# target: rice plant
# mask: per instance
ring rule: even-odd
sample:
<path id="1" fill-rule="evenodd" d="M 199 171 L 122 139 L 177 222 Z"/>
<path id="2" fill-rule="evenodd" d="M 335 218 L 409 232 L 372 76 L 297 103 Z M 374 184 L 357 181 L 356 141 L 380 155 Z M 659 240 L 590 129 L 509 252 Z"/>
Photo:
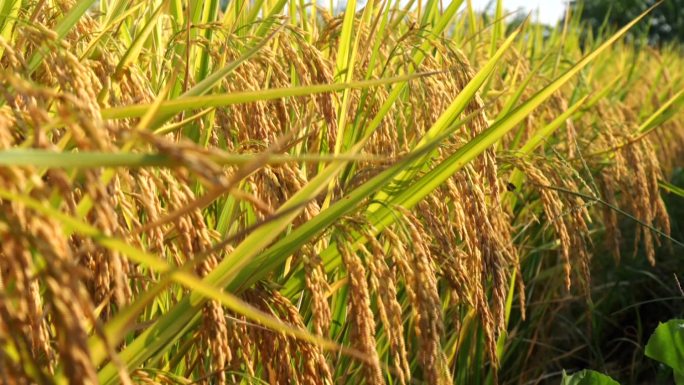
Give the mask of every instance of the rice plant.
<path id="1" fill-rule="evenodd" d="M 7 384 L 405 384 L 496 383 L 508 366 L 522 371 L 529 364 L 513 355 L 520 351 L 510 320 L 542 332 L 551 307 L 527 309 L 527 302 L 578 294 L 591 307 L 593 260 L 632 258 L 634 253 L 654 265 L 661 250 L 683 245 L 670 235 L 670 222 L 660 188 L 684 157 L 683 61 L 679 46 L 647 47 L 629 32 L 650 10 L 622 29 L 586 37 L 579 17 L 569 14 L 554 30 L 529 20 L 513 28 L 500 0 L 492 16 L 476 13 L 470 1 L 349 1 L 343 6 L 280 0 L 233 1 L 137 0 L 4 0 L 0 6 L 0 357 L 0 378 Z"/>

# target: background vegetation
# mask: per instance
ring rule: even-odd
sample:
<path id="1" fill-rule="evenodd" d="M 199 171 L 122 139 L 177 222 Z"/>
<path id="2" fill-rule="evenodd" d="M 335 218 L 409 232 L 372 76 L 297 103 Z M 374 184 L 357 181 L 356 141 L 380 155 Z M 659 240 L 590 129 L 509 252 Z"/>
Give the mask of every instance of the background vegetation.
<path id="1" fill-rule="evenodd" d="M 362 9 L 351 0 L 343 13 L 331 13 L 334 6 L 282 0 L 232 1 L 223 9 L 219 1 L 168 0 L 6 0 L 0 4 L 0 356 L 0 378 L 8 384 L 176 384 L 213 383 L 330 384 L 560 383 L 562 371 L 588 368 L 606 372 L 625 384 L 673 381 L 672 371 L 644 356 L 644 345 L 658 323 L 682 314 L 681 276 L 682 191 L 684 68 L 679 46 L 637 47 L 623 38 L 653 10 L 648 9 L 618 30 L 609 26 L 584 37 L 580 15 L 571 12 L 555 30 L 527 21 L 509 29 L 501 0 L 492 17 L 476 14 L 468 1 L 368 1 Z"/>
<path id="2" fill-rule="evenodd" d="M 653 0 L 629 0 L 616 2 L 608 0 L 590 0 L 584 2 L 572 1 L 570 5 L 579 14 L 591 29 L 593 33 L 597 33 L 608 26 L 624 26 L 646 9 L 657 2 Z M 647 23 L 643 23 L 635 28 L 635 36 L 647 36 L 650 43 L 655 44 L 661 44 L 673 41 L 682 42 L 684 38 L 684 4 L 681 0 L 670 0 L 662 3 L 654 10 Z"/>

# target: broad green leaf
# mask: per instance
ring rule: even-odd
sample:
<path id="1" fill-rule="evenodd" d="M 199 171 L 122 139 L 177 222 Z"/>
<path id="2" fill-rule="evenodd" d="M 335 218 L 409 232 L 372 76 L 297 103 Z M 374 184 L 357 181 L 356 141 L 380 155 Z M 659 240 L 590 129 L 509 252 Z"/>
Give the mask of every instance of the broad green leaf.
<path id="1" fill-rule="evenodd" d="M 649 339 L 645 349 L 646 356 L 663 363 L 672 368 L 674 372 L 677 385 L 684 385 L 684 353 L 684 319 L 673 319 L 664 323 L 660 323 Z"/>
<path id="2" fill-rule="evenodd" d="M 619 383 L 615 381 L 610 377 L 592 370 L 582 370 L 571 375 L 567 375 L 563 370 L 563 377 L 561 381 L 560 385 L 619 385 Z"/>

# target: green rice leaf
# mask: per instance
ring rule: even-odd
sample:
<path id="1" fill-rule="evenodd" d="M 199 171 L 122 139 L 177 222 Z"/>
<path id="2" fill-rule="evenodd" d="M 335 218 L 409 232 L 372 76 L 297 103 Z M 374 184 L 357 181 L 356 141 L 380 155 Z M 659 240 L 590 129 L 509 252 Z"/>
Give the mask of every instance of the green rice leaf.
<path id="1" fill-rule="evenodd" d="M 10 149 L 0 151 L 0 166 L 7 167 L 17 166 L 24 167 L 28 166 L 52 168 L 71 168 L 84 169 L 106 167 L 124 167 L 128 168 L 147 167 L 179 167 L 183 166 L 182 162 L 167 155 L 155 153 L 128 153 L 124 152 L 116 153 L 94 152 L 57 152 L 48 150 L 32 149 Z M 372 161 L 379 162 L 387 159 L 368 155 L 330 154 L 298 154 L 294 155 L 280 154 L 269 154 L 262 160 L 266 164 L 279 164 L 297 162 L 317 163 L 330 162 Z M 232 154 L 215 151 L 214 153 L 208 154 L 208 158 L 217 164 L 231 166 L 240 166 L 253 161 L 259 157 L 264 157 L 260 154 Z"/>
<path id="2" fill-rule="evenodd" d="M 190 95 L 176 99 L 162 102 L 159 109 L 160 115 L 166 118 L 182 111 L 225 106 L 260 101 L 312 95 L 343 90 L 348 88 L 359 89 L 409 81 L 418 78 L 431 75 L 433 73 L 419 73 L 411 75 L 400 76 L 382 79 L 360 81 L 348 83 L 312 85 L 283 88 L 275 88 L 263 90 L 238 92 L 227 94 L 215 94 L 203 96 L 194 96 Z M 107 119 L 120 119 L 138 117 L 142 116 L 149 108 L 149 104 L 142 104 L 138 105 L 102 109 L 102 118 Z M 213 77 L 209 76 L 206 80 Z"/>

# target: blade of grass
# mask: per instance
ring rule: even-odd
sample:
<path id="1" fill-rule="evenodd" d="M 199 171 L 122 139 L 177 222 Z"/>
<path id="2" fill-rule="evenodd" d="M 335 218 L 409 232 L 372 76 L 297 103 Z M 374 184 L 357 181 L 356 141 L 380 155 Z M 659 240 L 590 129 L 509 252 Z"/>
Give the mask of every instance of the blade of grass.
<path id="1" fill-rule="evenodd" d="M 141 31 L 137 33 L 132 43 L 126 51 L 115 68 L 113 76 L 116 78 L 120 77 L 123 69 L 131 63 L 137 60 L 143 48 L 143 45 L 156 26 L 163 10 L 166 8 L 166 2 L 162 2 L 154 11 L 145 24 Z"/>
<path id="2" fill-rule="evenodd" d="M 5 0 L 0 8 L 0 37 L 11 46 L 13 29 L 21 8 L 21 0 Z M 2 58 L 4 53 L 5 47 L 0 45 L 0 58 Z"/>
<path id="3" fill-rule="evenodd" d="M 217 94 L 202 96 L 189 96 L 162 102 L 160 108 L 160 115 L 167 119 L 177 113 L 188 110 L 247 103 L 257 101 L 280 99 L 289 97 L 306 96 L 343 90 L 349 88 L 359 89 L 403 82 L 434 74 L 434 72 L 425 72 L 416 74 L 380 79 L 338 84 L 327 84 L 269 89 L 263 90 L 238 92 L 227 94 Z M 149 104 L 136 105 L 103 109 L 102 114 L 103 119 L 122 119 L 142 116 L 149 109 Z M 158 126 L 162 119 L 157 118 L 151 127 Z"/>
<path id="4" fill-rule="evenodd" d="M 38 149 L 10 149 L 0 151 L 0 166 L 6 167 L 15 166 L 26 166 L 56 168 L 76 168 L 81 169 L 107 167 L 125 167 L 129 168 L 148 167 L 180 167 L 184 165 L 178 160 L 165 154 L 151 153 L 133 153 L 77 152 L 60 152 Z M 269 154 L 263 160 L 264 164 L 278 164 L 298 162 L 313 163 L 363 161 L 376 162 L 385 162 L 386 158 L 369 155 L 331 154 Z M 239 166 L 250 162 L 260 156 L 259 154 L 233 154 L 216 151 L 206 155 L 211 161 L 221 165 Z"/>

